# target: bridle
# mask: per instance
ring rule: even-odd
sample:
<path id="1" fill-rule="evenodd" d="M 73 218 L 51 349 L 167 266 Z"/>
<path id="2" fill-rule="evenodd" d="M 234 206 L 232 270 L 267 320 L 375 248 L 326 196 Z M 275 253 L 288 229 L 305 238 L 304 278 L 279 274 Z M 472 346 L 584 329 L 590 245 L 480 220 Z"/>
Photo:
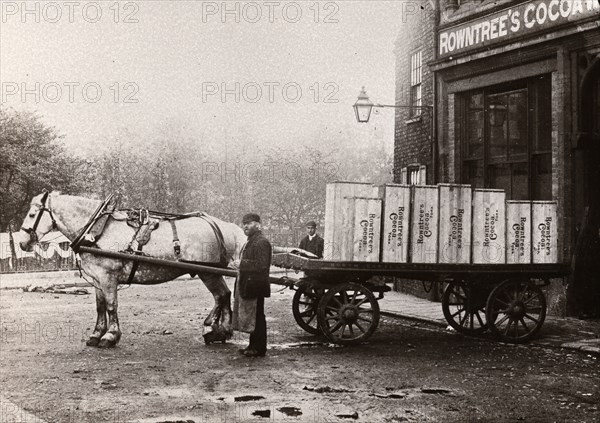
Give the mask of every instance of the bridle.
<path id="1" fill-rule="evenodd" d="M 57 225 L 52 212 L 50 208 L 49 201 L 49 192 L 44 190 L 41 200 L 41 207 L 39 211 L 36 219 L 32 228 L 27 228 L 21 227 L 21 230 L 29 234 L 32 243 L 38 243 L 37 228 L 42 216 L 45 211 L 48 212 L 52 221 L 52 229 L 56 229 Z M 48 200 L 48 205 L 45 204 Z"/>

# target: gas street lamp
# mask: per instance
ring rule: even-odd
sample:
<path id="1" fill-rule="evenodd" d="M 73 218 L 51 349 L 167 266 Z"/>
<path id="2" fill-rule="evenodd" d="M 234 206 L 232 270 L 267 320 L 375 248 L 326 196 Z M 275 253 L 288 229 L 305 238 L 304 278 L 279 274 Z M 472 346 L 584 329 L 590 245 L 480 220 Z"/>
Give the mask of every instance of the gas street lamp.
<path id="1" fill-rule="evenodd" d="M 428 137 L 431 144 L 432 160 L 432 164 L 434 171 L 434 180 L 437 180 L 437 145 L 434 132 L 435 128 L 434 119 L 433 106 L 429 105 L 391 105 L 375 104 L 371 102 L 363 85 L 357 100 L 353 106 L 355 112 L 356 118 L 359 123 L 367 123 L 370 118 L 371 112 L 373 108 L 390 108 L 416 110 L 425 110 L 429 115 L 429 132 Z M 418 116 L 414 116 L 415 120 L 419 117 Z"/>
<path id="2" fill-rule="evenodd" d="M 427 106 L 405 105 L 389 105 L 375 104 L 371 102 L 363 86 L 360 92 L 357 100 L 353 106 L 355 112 L 356 118 L 359 123 L 367 123 L 370 118 L 371 112 L 374 107 L 385 108 L 395 108 L 417 110 L 427 110 L 431 115 L 433 111 L 433 106 L 425 105 Z M 430 119 L 432 125 L 434 119 Z M 429 136 L 433 136 L 432 132 Z"/>
<path id="3" fill-rule="evenodd" d="M 366 93 L 364 85 L 361 91 L 356 102 L 353 107 L 354 107 L 356 118 L 359 123 L 368 123 L 372 109 L 374 105 L 369 99 Z"/>

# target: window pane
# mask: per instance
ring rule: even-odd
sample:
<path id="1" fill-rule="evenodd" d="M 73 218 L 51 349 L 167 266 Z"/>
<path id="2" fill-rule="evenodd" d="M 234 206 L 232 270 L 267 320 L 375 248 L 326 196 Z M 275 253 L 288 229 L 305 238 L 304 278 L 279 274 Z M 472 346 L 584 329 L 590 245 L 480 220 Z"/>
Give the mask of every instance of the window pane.
<path id="1" fill-rule="evenodd" d="M 489 166 L 488 167 L 489 188 L 501 189 L 505 190 L 507 195 L 507 199 L 513 199 L 511 196 L 511 187 L 510 168 L 509 164 L 503 163 L 505 164 L 500 164 Z"/>
<path id="2" fill-rule="evenodd" d="M 535 200 L 548 201 L 552 200 L 552 168 L 551 153 L 539 155 L 533 157 L 532 166 L 532 198 Z"/>
<path id="3" fill-rule="evenodd" d="M 503 94 L 493 95 L 488 96 L 488 109 L 490 134 L 489 139 L 489 152 L 490 158 L 507 158 L 507 130 L 508 126 L 506 117 L 507 113 L 507 95 Z"/>
<path id="4" fill-rule="evenodd" d="M 481 93 L 477 93 L 479 94 L 474 94 L 470 96 L 469 103 L 469 108 L 474 109 L 474 108 L 478 109 L 482 109 L 483 107 L 483 94 Z"/>
<path id="5" fill-rule="evenodd" d="M 512 165 L 512 179 L 511 200 L 529 200 L 528 177 L 528 169 L 527 163 L 516 163 Z"/>
<path id="6" fill-rule="evenodd" d="M 552 128 L 551 81 L 549 76 L 547 76 L 538 81 L 539 86 L 537 98 L 537 118 L 538 122 L 537 129 L 537 133 L 535 139 L 537 140 L 536 151 L 550 151 L 552 142 L 551 135 Z"/>
<path id="7" fill-rule="evenodd" d="M 528 114 L 527 109 L 527 97 L 525 91 L 509 94 L 508 122 L 509 144 L 509 157 L 521 156 L 524 157 L 527 153 L 527 142 L 528 138 L 527 129 L 527 120 Z"/>
<path id="8" fill-rule="evenodd" d="M 471 161 L 465 161 L 463 165 L 464 178 L 464 182 L 472 185 L 475 189 L 475 187 L 484 188 L 484 183 L 483 160 L 473 160 Z"/>
<path id="9" fill-rule="evenodd" d="M 419 172 L 419 168 L 409 169 L 409 184 L 412 185 L 419 185 L 420 183 Z"/>
<path id="10" fill-rule="evenodd" d="M 468 116 L 468 132 L 467 137 L 468 139 L 466 155 L 467 158 L 483 158 L 484 147 L 483 146 L 483 110 L 476 111 L 469 111 Z"/>

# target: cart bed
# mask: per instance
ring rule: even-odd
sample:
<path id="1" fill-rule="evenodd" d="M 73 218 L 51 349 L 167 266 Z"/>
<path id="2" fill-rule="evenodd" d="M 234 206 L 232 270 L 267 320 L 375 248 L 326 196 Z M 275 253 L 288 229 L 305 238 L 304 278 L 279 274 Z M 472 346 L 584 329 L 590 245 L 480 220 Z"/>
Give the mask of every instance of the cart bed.
<path id="1" fill-rule="evenodd" d="M 563 277 L 569 274 L 571 266 L 564 264 L 460 264 L 426 263 L 365 262 L 353 261 L 336 261 L 309 259 L 290 253 L 274 254 L 272 262 L 274 266 L 301 271 L 311 278 L 326 279 L 355 275 L 362 279 L 374 276 L 393 276 L 401 278 L 429 281 L 443 281 L 450 279 L 457 280 L 461 279 L 466 280 L 479 279 L 493 281 L 504 280 L 517 275 L 524 278 L 534 278 L 545 279 Z"/>

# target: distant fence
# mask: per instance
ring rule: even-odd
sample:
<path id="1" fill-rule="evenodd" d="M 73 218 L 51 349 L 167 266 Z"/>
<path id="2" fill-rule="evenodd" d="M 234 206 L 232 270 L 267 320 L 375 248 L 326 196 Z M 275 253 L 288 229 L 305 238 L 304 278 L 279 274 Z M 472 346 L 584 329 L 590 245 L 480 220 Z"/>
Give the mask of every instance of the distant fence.
<path id="1" fill-rule="evenodd" d="M 70 270 L 76 269 L 75 258 L 74 254 L 69 247 L 69 241 L 61 234 L 57 232 L 51 232 L 45 236 L 39 244 L 35 245 L 32 252 L 28 252 L 22 251 L 17 243 L 12 243 L 10 234 L 6 233 L 0 233 L 0 273 Z"/>
<path id="2" fill-rule="evenodd" d="M 69 247 L 69 240 L 57 232 L 51 232 L 44 237 L 39 244 L 35 245 L 32 252 L 23 252 L 17 243 L 11 246 L 11 239 L 9 233 L 0 233 L 0 273 L 70 270 L 76 269 L 75 256 L 73 252 Z M 302 229 L 290 230 L 269 229 L 264 231 L 265 236 L 271 241 L 272 245 L 283 247 L 298 247 L 300 241 L 305 234 Z"/>

